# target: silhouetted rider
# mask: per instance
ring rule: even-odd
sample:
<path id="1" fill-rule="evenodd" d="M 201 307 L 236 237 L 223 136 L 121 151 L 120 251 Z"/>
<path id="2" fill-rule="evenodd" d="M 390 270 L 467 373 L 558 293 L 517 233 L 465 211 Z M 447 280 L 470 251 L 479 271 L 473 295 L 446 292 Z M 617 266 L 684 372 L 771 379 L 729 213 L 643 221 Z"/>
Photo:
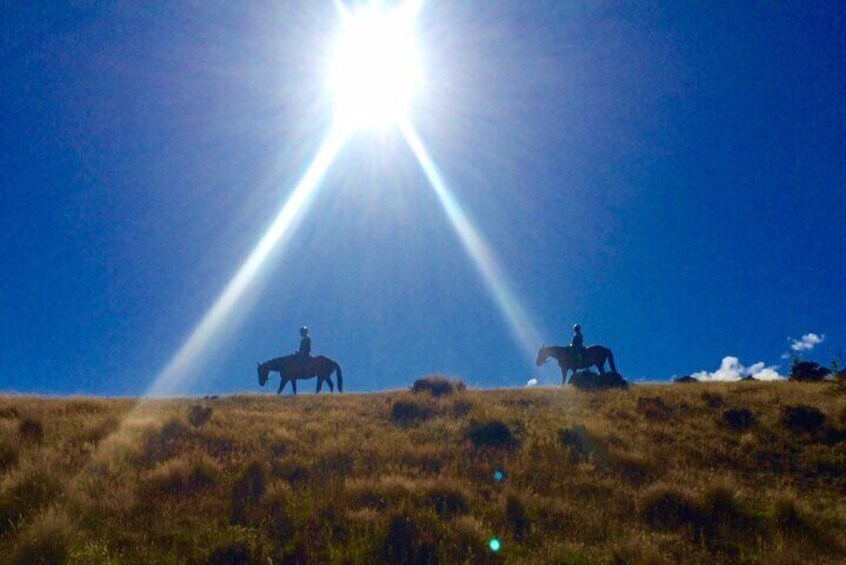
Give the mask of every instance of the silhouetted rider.
<path id="1" fill-rule="evenodd" d="M 584 364 L 584 360 L 586 349 L 584 346 L 584 339 L 582 334 L 580 325 L 576 324 L 573 328 L 574 334 L 571 342 L 571 346 L 575 355 L 577 365 L 581 366 Z"/>
<path id="2" fill-rule="evenodd" d="M 309 332 L 308 327 L 302 326 L 299 331 L 301 338 L 299 349 L 296 353 L 296 357 L 303 361 L 307 361 L 310 357 L 311 349 L 311 339 L 308 334 Z"/>

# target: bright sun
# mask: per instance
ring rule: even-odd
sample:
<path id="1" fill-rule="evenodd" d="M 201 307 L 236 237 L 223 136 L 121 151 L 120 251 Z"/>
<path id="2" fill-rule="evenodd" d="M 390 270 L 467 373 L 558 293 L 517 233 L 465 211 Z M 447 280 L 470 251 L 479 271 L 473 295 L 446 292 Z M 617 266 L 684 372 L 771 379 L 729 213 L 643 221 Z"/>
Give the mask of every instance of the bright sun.
<path id="1" fill-rule="evenodd" d="M 393 125 L 405 119 L 420 81 L 419 57 L 414 34 L 414 21 L 419 3 L 413 2 L 389 10 L 373 4 L 350 14 L 343 8 L 344 26 L 332 53 L 329 82 L 335 106 L 335 119 L 343 126 L 352 129 L 365 127 Z"/>

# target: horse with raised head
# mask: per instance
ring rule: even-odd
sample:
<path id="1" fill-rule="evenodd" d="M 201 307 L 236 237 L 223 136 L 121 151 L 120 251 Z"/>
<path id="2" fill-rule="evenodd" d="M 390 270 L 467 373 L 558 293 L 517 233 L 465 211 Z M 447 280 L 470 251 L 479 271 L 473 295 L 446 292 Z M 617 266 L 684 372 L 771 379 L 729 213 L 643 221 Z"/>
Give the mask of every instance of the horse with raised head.
<path id="1" fill-rule="evenodd" d="M 536 365 L 540 366 L 550 357 L 555 359 L 558 363 L 562 373 L 562 384 L 566 383 L 568 371 L 572 370 L 574 374 L 578 369 L 587 369 L 595 365 L 601 374 L 605 374 L 604 363 L 608 362 L 612 372 L 617 373 L 612 352 L 608 348 L 598 345 L 593 345 L 586 348 L 580 360 L 571 346 L 543 346 L 539 349 L 536 360 Z"/>
<path id="2" fill-rule="evenodd" d="M 334 372 L 337 376 L 338 391 L 343 393 L 343 385 L 342 372 L 338 363 L 323 355 L 314 356 L 305 361 L 294 355 L 290 355 L 272 359 L 263 363 L 258 363 L 258 373 L 259 385 L 264 386 L 267 382 L 271 371 L 279 371 L 280 379 L 280 384 L 277 394 L 281 393 L 286 383 L 291 382 L 294 396 L 297 392 L 296 381 L 309 379 L 317 377 L 316 393 L 320 393 L 324 382 L 328 384 L 330 391 L 334 393 L 334 385 L 331 377 Z"/>

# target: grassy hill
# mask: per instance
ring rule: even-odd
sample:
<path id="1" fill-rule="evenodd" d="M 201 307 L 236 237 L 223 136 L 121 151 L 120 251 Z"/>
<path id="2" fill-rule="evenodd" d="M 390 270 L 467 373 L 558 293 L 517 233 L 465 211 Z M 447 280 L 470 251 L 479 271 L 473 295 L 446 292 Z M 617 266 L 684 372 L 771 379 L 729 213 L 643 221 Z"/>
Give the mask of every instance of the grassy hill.
<path id="1" fill-rule="evenodd" d="M 272 562 L 519 563 L 842 562 L 846 556 L 846 390 L 834 383 L 726 383 L 664 386 L 636 386 L 627 391 L 584 393 L 570 388 L 448 392 L 440 396 L 408 392 L 288 397 L 253 396 L 150 401 L 0 397 L 0 561 L 193 563 Z M 490 548 L 493 537 L 501 543 L 498 553 Z"/>

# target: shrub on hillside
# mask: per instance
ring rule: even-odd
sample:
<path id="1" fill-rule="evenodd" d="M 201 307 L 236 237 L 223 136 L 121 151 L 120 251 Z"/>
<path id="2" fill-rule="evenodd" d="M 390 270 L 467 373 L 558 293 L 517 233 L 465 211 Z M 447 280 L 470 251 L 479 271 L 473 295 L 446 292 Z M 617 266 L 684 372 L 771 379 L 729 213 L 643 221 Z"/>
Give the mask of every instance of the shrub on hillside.
<path id="1" fill-rule="evenodd" d="M 505 516 L 506 523 L 512 535 L 516 541 L 521 541 L 528 535 L 530 527 L 530 522 L 526 512 L 525 504 L 519 497 L 513 494 L 509 494 L 506 499 Z"/>
<path id="2" fill-rule="evenodd" d="M 686 375 L 672 380 L 676 384 L 695 384 L 699 382 L 698 379 L 690 375 Z"/>
<path id="3" fill-rule="evenodd" d="M 789 377 L 789 381 L 810 382 L 818 382 L 823 380 L 829 373 L 828 369 L 821 366 L 817 363 L 809 361 L 797 361 L 792 365 Z"/>
<path id="4" fill-rule="evenodd" d="M 18 469 L 13 477 L 8 478 L 0 495 L 0 535 L 11 529 L 16 529 L 31 516 L 46 506 L 62 492 L 62 484 L 58 479 L 42 468 L 33 468 L 25 470 Z"/>
<path id="5" fill-rule="evenodd" d="M 19 418 L 19 412 L 16 407 L 12 406 L 2 406 L 0 409 L 0 419 L 15 419 Z"/>
<path id="6" fill-rule="evenodd" d="M 257 459 L 248 463 L 244 468 L 236 480 L 231 492 L 232 508 L 230 523 L 243 525 L 246 523 L 247 511 L 258 503 L 265 490 L 267 482 L 267 471 L 263 462 Z"/>
<path id="7" fill-rule="evenodd" d="M 777 528 L 783 532 L 790 534 L 803 533 L 813 529 L 805 516 L 807 513 L 800 505 L 794 496 L 790 494 L 783 493 L 776 498 L 773 502 L 772 511 L 772 518 Z"/>
<path id="8" fill-rule="evenodd" d="M 472 423 L 465 432 L 465 437 L 476 447 L 515 448 L 518 442 L 507 425 L 497 419 L 483 423 Z"/>
<path id="9" fill-rule="evenodd" d="M 212 407 L 195 404 L 188 408 L 188 421 L 195 427 L 200 427 L 210 419 L 213 411 Z"/>
<path id="10" fill-rule="evenodd" d="M 644 416 L 647 420 L 656 421 L 667 421 L 672 417 L 673 413 L 672 409 L 664 403 L 663 398 L 657 397 L 644 397 L 638 398 L 637 405 L 637 411 Z"/>
<path id="11" fill-rule="evenodd" d="M 12 468 L 18 461 L 20 448 L 17 444 L 4 438 L 0 438 L 0 476 L 7 470 Z"/>
<path id="12" fill-rule="evenodd" d="M 395 402 L 391 411 L 391 419 L 395 424 L 404 425 L 410 425 L 429 418 L 432 414 L 430 407 L 426 404 L 416 399 L 400 399 Z"/>
<path id="13" fill-rule="evenodd" d="M 754 416 L 751 411 L 745 408 L 731 408 L 723 411 L 722 414 L 722 418 L 728 427 L 736 431 L 745 431 L 753 425 L 755 420 Z"/>
<path id="14" fill-rule="evenodd" d="M 655 529 L 675 530 L 685 527 L 699 527 L 703 521 L 703 510 L 692 494 L 675 487 L 664 485 L 657 485 L 647 490 L 644 494 L 639 505 L 641 516 L 646 523 Z"/>
<path id="15" fill-rule="evenodd" d="M 42 423 L 40 420 L 30 417 L 26 417 L 19 422 L 18 429 L 18 433 L 22 440 L 40 443 L 44 438 L 44 428 Z"/>
<path id="16" fill-rule="evenodd" d="M 702 399 L 710 409 L 715 410 L 724 406 L 725 402 L 721 394 L 712 392 L 706 391 L 701 394 Z"/>
<path id="17" fill-rule="evenodd" d="M 436 540 L 428 524 L 420 522 L 405 512 L 393 515 L 389 520 L 387 530 L 382 543 L 380 560 L 385 563 L 414 564 L 422 564 L 436 562 Z"/>
<path id="18" fill-rule="evenodd" d="M 613 372 L 607 372 L 603 374 L 598 374 L 586 370 L 574 373 L 570 378 L 570 384 L 579 389 L 584 390 L 591 391 L 613 389 L 617 388 L 626 389 L 628 384 L 620 374 Z"/>
<path id="19" fill-rule="evenodd" d="M 411 388 L 413 393 L 429 392 L 434 397 L 438 397 L 466 390 L 466 385 L 460 380 L 450 380 L 441 375 L 432 375 L 415 380 Z"/>
<path id="20" fill-rule="evenodd" d="M 597 442 L 584 426 L 577 424 L 570 428 L 560 429 L 558 433 L 560 443 L 567 451 L 570 463 L 575 464 L 592 456 L 599 446 Z"/>
<path id="21" fill-rule="evenodd" d="M 197 458 L 179 458 L 170 460 L 158 466 L 149 476 L 143 492 L 151 497 L 160 494 L 172 496 L 192 495 L 214 484 L 220 473 L 220 469 L 216 462 L 204 457 Z"/>
<path id="22" fill-rule="evenodd" d="M 76 536 L 75 528 L 66 515 L 51 510 L 42 516 L 24 532 L 16 546 L 10 562 L 16 565 L 56 564 L 69 562 L 71 555 L 71 546 Z"/>
<path id="23" fill-rule="evenodd" d="M 468 510 L 469 504 L 469 497 L 461 488 L 453 484 L 443 483 L 438 483 L 428 488 L 423 495 L 423 503 L 427 506 L 431 507 L 440 518 L 450 518 L 458 514 L 464 513 Z"/>
<path id="24" fill-rule="evenodd" d="M 813 433 L 821 428 L 825 420 L 825 415 L 818 409 L 814 407 L 805 405 L 784 406 L 781 411 L 781 422 L 783 426 L 796 432 Z"/>

